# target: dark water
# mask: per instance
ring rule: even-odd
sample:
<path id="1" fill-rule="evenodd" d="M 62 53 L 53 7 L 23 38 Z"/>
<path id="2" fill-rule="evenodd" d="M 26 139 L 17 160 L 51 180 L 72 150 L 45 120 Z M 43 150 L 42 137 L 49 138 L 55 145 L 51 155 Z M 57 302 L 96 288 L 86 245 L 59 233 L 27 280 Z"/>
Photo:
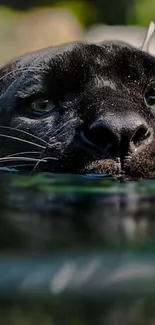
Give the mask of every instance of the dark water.
<path id="1" fill-rule="evenodd" d="M 122 324 L 155 324 L 155 318 L 154 304 L 155 298 L 155 181 L 116 181 L 107 177 L 89 175 L 85 176 L 40 174 L 29 176 L 24 174 L 1 172 L 0 177 L 0 255 L 0 324 L 35 324 L 39 325 L 60 324 L 105 324 L 109 325 Z"/>

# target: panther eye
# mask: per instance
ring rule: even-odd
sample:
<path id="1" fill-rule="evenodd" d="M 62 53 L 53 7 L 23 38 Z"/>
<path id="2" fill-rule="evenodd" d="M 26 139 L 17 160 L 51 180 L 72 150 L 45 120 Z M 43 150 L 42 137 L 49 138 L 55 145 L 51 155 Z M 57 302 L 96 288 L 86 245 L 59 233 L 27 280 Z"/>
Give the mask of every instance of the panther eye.
<path id="1" fill-rule="evenodd" d="M 30 108 L 33 113 L 33 114 L 37 115 L 41 115 L 40 116 L 45 114 L 51 111 L 55 108 L 55 103 L 51 100 L 39 98 L 35 100 L 30 103 Z"/>
<path id="2" fill-rule="evenodd" d="M 155 89 L 151 89 L 153 90 L 148 91 L 145 96 L 144 98 L 146 105 L 152 109 L 153 109 L 153 110 L 155 114 Z"/>

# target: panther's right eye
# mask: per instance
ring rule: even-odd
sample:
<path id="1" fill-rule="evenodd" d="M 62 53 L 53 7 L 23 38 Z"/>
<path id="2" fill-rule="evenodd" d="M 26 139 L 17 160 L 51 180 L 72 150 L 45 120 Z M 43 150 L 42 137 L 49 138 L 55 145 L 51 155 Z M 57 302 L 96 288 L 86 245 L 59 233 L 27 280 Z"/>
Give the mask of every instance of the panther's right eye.
<path id="1" fill-rule="evenodd" d="M 48 113 L 53 110 L 56 106 L 54 102 L 52 100 L 43 98 L 37 98 L 37 99 L 32 101 L 29 103 L 29 107 L 32 113 L 36 115 L 41 116 L 47 113 Z"/>
<path id="2" fill-rule="evenodd" d="M 153 88 L 149 90 L 145 95 L 144 100 L 146 105 L 150 108 L 151 108 L 152 111 L 155 115 L 155 88 L 154 90 Z"/>

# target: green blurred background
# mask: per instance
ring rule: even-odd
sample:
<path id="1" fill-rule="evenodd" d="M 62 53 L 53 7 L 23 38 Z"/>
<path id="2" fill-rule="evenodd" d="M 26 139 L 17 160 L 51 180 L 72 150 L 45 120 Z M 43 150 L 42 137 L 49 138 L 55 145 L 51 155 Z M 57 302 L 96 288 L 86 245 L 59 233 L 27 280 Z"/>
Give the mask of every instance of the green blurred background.
<path id="1" fill-rule="evenodd" d="M 51 46 L 73 41 L 78 41 L 83 39 L 87 41 L 100 41 L 108 38 L 126 40 L 136 46 L 141 44 L 146 32 L 146 28 L 149 24 L 150 20 L 155 20 L 155 0 L 68 0 L 0 0 L 0 42 L 1 46 L 0 57 L 0 66 L 13 58 L 18 56 L 44 47 Z M 104 27 L 109 26 L 112 28 L 112 26 L 123 26 L 123 29 L 105 29 L 94 31 L 93 27 L 100 26 Z M 134 25 L 134 30 L 129 26 Z M 155 53 L 155 43 L 153 52 Z M 125 33 L 123 37 L 123 32 Z"/>
<path id="2" fill-rule="evenodd" d="M 155 0 L 109 0 L 111 1 L 103 0 L 67 0 L 29 0 L 25 1 L 17 0 L 1 0 L 0 3 L 1 9 L 4 13 L 4 6 L 5 8 L 5 14 L 16 15 L 17 12 L 27 10 L 38 7 L 58 7 L 69 8 L 78 18 L 82 25 L 87 27 L 94 23 L 101 22 L 114 25 L 117 24 L 133 24 L 148 25 L 149 21 L 155 17 Z"/>

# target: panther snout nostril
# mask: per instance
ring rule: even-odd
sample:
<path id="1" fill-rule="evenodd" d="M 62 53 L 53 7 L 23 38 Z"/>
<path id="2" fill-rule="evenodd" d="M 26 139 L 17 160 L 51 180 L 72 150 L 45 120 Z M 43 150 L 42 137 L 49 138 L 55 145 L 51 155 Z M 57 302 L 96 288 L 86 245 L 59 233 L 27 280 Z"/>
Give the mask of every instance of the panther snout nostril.
<path id="1" fill-rule="evenodd" d="M 138 127 L 131 139 L 132 146 L 133 144 L 135 148 L 137 148 L 144 142 L 150 139 L 152 133 L 152 129 L 150 128 L 146 128 L 148 127 L 144 125 L 140 125 L 142 126 Z"/>
<path id="2" fill-rule="evenodd" d="M 141 117 L 135 118 L 138 116 L 130 116 L 123 119 L 121 118 L 115 120 L 113 119 L 103 120 L 99 120 L 94 122 L 88 127 L 83 130 L 83 138 L 86 143 L 96 147 L 96 148 L 106 156 L 113 157 L 124 157 L 137 154 L 139 152 L 147 145 L 152 141 L 154 132 L 153 133 L 153 129 L 148 127 L 147 123 L 140 118 Z"/>
<path id="3" fill-rule="evenodd" d="M 116 153 L 118 146 L 118 142 L 119 142 L 116 135 L 108 124 L 103 121 L 96 121 L 91 124 L 90 127 L 85 128 L 83 131 L 83 133 L 85 140 L 91 144 L 95 145 L 96 147 L 100 148 L 100 150 L 104 151 L 110 148 L 114 155 L 114 150 Z"/>

